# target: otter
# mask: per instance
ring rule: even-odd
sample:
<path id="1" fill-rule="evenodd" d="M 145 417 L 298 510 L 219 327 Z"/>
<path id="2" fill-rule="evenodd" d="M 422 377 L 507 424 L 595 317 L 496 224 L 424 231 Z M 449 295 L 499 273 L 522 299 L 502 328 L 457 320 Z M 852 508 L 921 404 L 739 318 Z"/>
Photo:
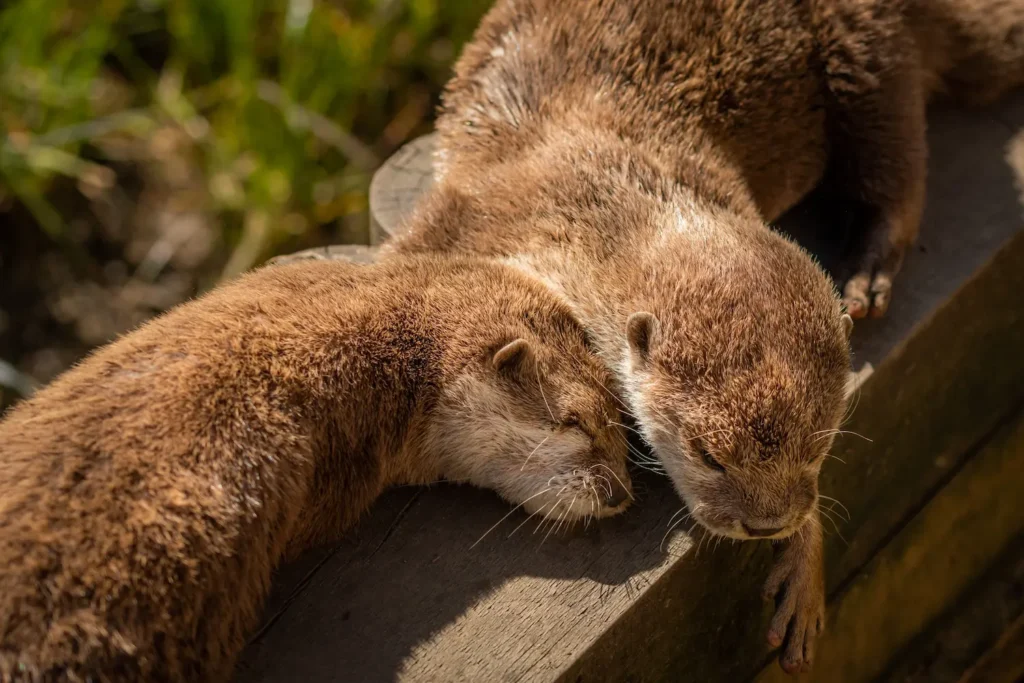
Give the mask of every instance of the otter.
<path id="1" fill-rule="evenodd" d="M 817 476 L 844 414 L 852 318 L 883 315 L 889 303 L 893 279 L 921 221 L 925 173 L 925 105 L 930 93 L 976 88 L 975 99 L 984 101 L 1024 82 L 1024 3 L 1019 0 L 814 0 L 810 2 L 723 0 L 498 0 L 464 50 L 442 100 L 434 187 L 418 205 L 387 252 L 449 251 L 478 253 L 499 258 L 536 278 L 566 299 L 594 338 L 627 409 L 697 520 L 712 533 L 739 539 L 770 538 L 781 548 L 764 590 L 779 605 L 767 633 L 784 669 L 794 673 L 812 665 L 815 639 L 824 627 L 824 588 Z M 841 293 L 808 254 L 769 227 L 770 223 L 823 182 L 860 220 Z"/>
<path id="2" fill-rule="evenodd" d="M 0 680 L 192 681 L 225 679 L 257 618 L 275 564 L 313 544 L 332 541 L 353 524 L 386 487 L 448 479 L 490 488 L 530 512 L 570 520 L 612 516 L 627 508 L 632 494 L 626 463 L 627 446 L 614 400 L 604 387 L 610 380 L 569 308 L 544 287 L 509 267 L 472 258 L 423 256 L 364 266 L 324 261 L 265 267 L 171 311 L 97 352 L 11 411 L 0 423 Z"/>

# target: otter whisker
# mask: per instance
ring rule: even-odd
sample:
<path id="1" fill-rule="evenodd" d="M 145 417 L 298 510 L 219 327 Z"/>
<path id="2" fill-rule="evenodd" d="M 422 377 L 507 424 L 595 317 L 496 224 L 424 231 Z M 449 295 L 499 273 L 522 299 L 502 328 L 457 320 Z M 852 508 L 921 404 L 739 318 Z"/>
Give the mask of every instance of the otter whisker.
<path id="1" fill-rule="evenodd" d="M 856 436 L 873 444 L 873 440 L 856 432 L 850 431 L 846 431 L 839 429 L 828 430 L 824 433 L 817 436 L 814 440 L 816 441 L 835 435 L 837 436 L 842 435 L 851 435 Z"/>
<path id="2" fill-rule="evenodd" d="M 859 383 L 854 392 L 852 398 L 854 399 L 851 403 L 848 399 L 846 409 L 843 417 L 840 422 L 841 426 L 846 424 L 851 419 L 859 405 L 861 394 L 861 385 Z"/>
<path id="3" fill-rule="evenodd" d="M 610 421 L 606 424 L 617 426 L 628 430 L 638 435 L 643 438 L 644 435 L 638 430 L 634 428 L 624 424 L 618 422 Z"/>
<path id="4" fill-rule="evenodd" d="M 640 452 L 633 449 L 628 449 L 630 454 L 634 455 L 633 461 L 640 464 L 658 467 L 663 467 L 663 463 Z"/>
<path id="5" fill-rule="evenodd" d="M 663 464 L 660 461 L 650 455 L 640 451 L 627 442 L 627 450 L 635 456 L 643 464 L 659 465 Z"/>
<path id="6" fill-rule="evenodd" d="M 535 516 L 539 514 L 552 503 L 546 503 L 539 508 L 539 509 L 532 513 L 523 520 L 506 538 L 508 539 Z"/>
<path id="7" fill-rule="evenodd" d="M 535 367 L 535 371 L 539 390 L 552 422 L 553 423 L 557 424 L 558 422 L 553 413 L 544 393 L 541 381 L 539 372 L 539 368 Z"/>
<path id="8" fill-rule="evenodd" d="M 552 435 L 549 435 L 542 440 L 541 440 L 533 450 L 527 457 L 524 462 L 521 468 L 521 472 L 524 471 L 525 467 L 529 461 L 532 456 L 543 446 L 546 441 L 550 439 Z"/>
<path id="9" fill-rule="evenodd" d="M 843 536 L 836 521 L 828 513 L 820 504 L 817 509 L 822 516 L 830 521 L 834 528 L 835 532 L 844 543 L 844 544 L 849 545 L 845 538 Z M 824 532 L 824 528 L 821 524 L 820 520 L 816 521 Z"/>
<path id="10" fill-rule="evenodd" d="M 596 504 L 598 493 L 595 486 L 592 484 L 587 484 L 587 488 L 594 494 L 590 498 L 591 513 L 584 518 L 584 530 L 589 529 L 589 523 L 592 518 L 596 518 L 597 511 Z"/>
<path id="11" fill-rule="evenodd" d="M 671 526 L 675 520 L 677 516 L 686 512 L 687 512 L 687 508 L 684 506 L 678 510 L 671 516 L 667 526 Z"/>
<path id="12" fill-rule="evenodd" d="M 692 516 L 696 510 L 695 509 L 684 516 L 674 523 L 670 523 L 669 527 L 665 533 L 659 546 L 659 552 L 663 551 L 665 542 L 672 531 Z M 674 514 L 673 518 L 687 508 L 684 507 Z M 699 509 L 699 505 L 697 509 Z"/>
<path id="13" fill-rule="evenodd" d="M 846 461 L 839 457 L 831 454 L 824 454 L 824 457 L 834 459 L 840 462 L 845 465 Z"/>
<path id="14" fill-rule="evenodd" d="M 633 419 L 637 419 L 635 415 L 628 410 L 629 406 L 616 394 L 612 391 L 598 379 L 594 378 L 594 381 L 612 397 L 616 402 L 620 404 L 620 411 Z"/>
<path id="15" fill-rule="evenodd" d="M 638 465 L 644 465 L 656 467 L 663 467 L 662 463 L 647 456 L 629 447 L 628 451 L 633 457 L 626 456 L 630 461 Z"/>
<path id="16" fill-rule="evenodd" d="M 652 411 L 659 417 L 667 423 L 671 424 L 674 422 L 656 407 L 651 405 L 647 408 Z"/>
<path id="17" fill-rule="evenodd" d="M 538 547 L 542 546 L 547 539 L 557 527 L 560 523 L 562 519 L 569 512 L 569 507 L 565 507 L 562 514 L 555 523 L 552 524 L 548 531 L 545 535 Z"/>
<path id="18" fill-rule="evenodd" d="M 642 469 L 656 475 L 663 476 L 668 476 L 664 470 L 657 469 L 655 468 L 636 461 L 628 457 L 629 462 Z"/>
<path id="19" fill-rule="evenodd" d="M 620 485 L 623 489 L 627 491 L 627 494 L 630 500 L 634 500 L 633 494 L 629 489 L 612 469 L 603 463 L 599 463 L 595 466 L 601 467 L 607 470 L 615 479 Z M 609 496 L 612 492 L 611 487 L 609 484 Z"/>
<path id="20" fill-rule="evenodd" d="M 549 491 L 551 488 L 546 488 L 531 496 L 517 505 L 500 519 L 479 538 L 470 548 L 471 550 L 478 544 L 492 531 L 506 519 L 531 500 Z"/>
<path id="21" fill-rule="evenodd" d="M 721 429 L 711 430 L 704 433 L 693 436 L 687 437 L 687 441 L 692 441 L 709 436 L 714 434 L 721 433 L 728 433 L 731 437 L 732 433 L 730 429 Z"/>
<path id="22" fill-rule="evenodd" d="M 846 521 L 850 521 L 850 514 L 848 509 L 839 500 L 819 493 L 819 498 L 829 501 L 842 508 L 845 513 L 846 517 Z M 830 510 L 834 509 L 830 507 Z"/>
<path id="23" fill-rule="evenodd" d="M 701 529 L 702 535 L 698 542 L 697 547 L 695 551 L 695 557 L 699 557 L 699 554 L 704 544 L 705 540 L 713 538 L 713 534 L 707 528 L 702 526 Z"/>
<path id="24" fill-rule="evenodd" d="M 604 492 L 606 496 L 610 496 L 612 492 L 612 487 L 609 479 L 604 475 L 595 473 L 591 473 L 591 476 L 596 480 L 600 482 L 601 488 Z M 597 492 L 595 486 L 595 494 Z"/>
<path id="25" fill-rule="evenodd" d="M 578 497 L 578 494 L 574 495 L 574 496 L 566 510 L 567 513 L 571 511 Z M 564 515 L 566 524 L 566 529 L 570 528 L 573 524 L 575 520 L 571 518 Z M 562 520 L 560 520 L 557 528 L 556 529 L 556 535 L 563 524 Z"/>
<path id="26" fill-rule="evenodd" d="M 568 488 L 568 484 L 566 484 L 554 495 L 555 499 L 551 509 L 540 522 L 534 532 L 535 533 L 541 529 L 547 522 L 553 522 L 553 516 L 557 510 L 558 506 L 562 504 L 560 497 L 564 491 Z"/>

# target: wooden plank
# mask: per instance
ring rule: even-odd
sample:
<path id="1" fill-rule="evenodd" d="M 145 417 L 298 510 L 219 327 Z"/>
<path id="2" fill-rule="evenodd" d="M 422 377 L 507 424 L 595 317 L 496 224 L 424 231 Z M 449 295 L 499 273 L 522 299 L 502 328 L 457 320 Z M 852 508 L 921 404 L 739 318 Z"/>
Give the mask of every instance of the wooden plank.
<path id="1" fill-rule="evenodd" d="M 758 597 L 769 555 L 765 544 L 747 543 L 697 551 L 685 529 L 663 540 L 667 523 L 681 503 L 665 480 L 640 478 L 648 490 L 634 510 L 623 517 L 546 539 L 528 524 L 508 538 L 526 517 L 516 512 L 476 548 L 471 545 L 508 510 L 488 492 L 445 486 L 424 491 L 390 524 L 378 523 L 376 510 L 367 522 L 378 534 L 327 558 L 299 592 L 282 580 L 277 593 L 292 596 L 286 607 L 247 652 L 238 678 L 245 681 L 420 680 L 671 680 L 734 681 L 750 677 L 767 658 L 762 642 L 767 610 Z M 931 185 L 950 188 L 966 173 L 956 197 L 933 191 L 924 235 L 934 247 L 911 255 L 899 292 L 906 300 L 905 319 L 855 330 L 861 359 L 884 359 L 861 393 L 860 406 L 849 428 L 875 438 L 874 444 L 847 438 L 835 451 L 847 464 L 830 461 L 823 476 L 823 491 L 848 505 L 851 522 L 827 543 L 831 591 L 837 591 L 887 543 L 896 525 L 908 519 L 963 466 L 964 454 L 1024 400 L 1024 322 L 1019 293 L 1024 290 L 1024 251 L 1017 189 L 1003 157 L 1011 129 L 989 117 L 942 113 L 932 131 L 935 158 L 960 155 L 953 167 L 936 169 Z M 941 307 L 942 300 L 976 270 L 977 274 Z M 979 269 L 995 250 L 1017 234 L 992 262 Z M 972 237 L 956 248 L 967 224 Z M 937 293 L 935 272 L 945 273 Z"/>
<path id="2" fill-rule="evenodd" d="M 418 198 L 433 185 L 432 160 L 433 150 L 436 144 L 436 134 L 428 134 L 406 144 L 390 157 L 374 175 L 369 189 L 370 213 L 370 235 L 372 244 L 379 244 L 398 229 L 402 219 L 410 212 Z"/>
<path id="3" fill-rule="evenodd" d="M 303 260 L 336 259 L 358 264 L 370 263 L 376 260 L 378 248 L 374 246 L 362 245 L 329 245 L 302 250 L 298 252 L 277 256 L 268 260 L 267 265 L 281 265 Z"/>
<path id="4" fill-rule="evenodd" d="M 1024 506 L 1015 504 L 1015 499 L 1024 488 L 1024 412 L 1020 413 L 983 447 L 843 590 L 829 608 L 830 637 L 821 642 L 814 671 L 800 680 L 836 683 L 865 683 L 876 679 L 890 660 L 979 577 L 1024 530 Z M 780 668 L 771 665 L 757 679 L 758 683 L 784 683 L 791 680 Z"/>
<path id="5" fill-rule="evenodd" d="M 986 574 L 939 619 L 920 634 L 890 662 L 890 668 L 877 680 L 895 683 L 956 683 L 968 677 L 975 665 L 996 659 L 1024 617 L 1024 535 L 1021 535 Z"/>
<path id="6" fill-rule="evenodd" d="M 960 683 L 1019 683 L 1024 677 L 1024 617 L 1020 617 L 1011 627 L 996 645 L 979 663 L 976 667 L 967 672 Z"/>

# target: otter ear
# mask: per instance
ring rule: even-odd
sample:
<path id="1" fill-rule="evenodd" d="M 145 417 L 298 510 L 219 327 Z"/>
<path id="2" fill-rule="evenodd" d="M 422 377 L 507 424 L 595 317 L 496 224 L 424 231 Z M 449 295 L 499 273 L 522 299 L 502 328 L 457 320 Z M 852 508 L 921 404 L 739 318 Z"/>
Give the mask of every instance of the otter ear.
<path id="1" fill-rule="evenodd" d="M 654 342 L 654 337 L 657 331 L 658 321 L 650 312 L 637 312 L 630 315 L 626 324 L 627 339 L 634 362 L 644 368 L 650 360 L 650 352 Z"/>
<path id="2" fill-rule="evenodd" d="M 848 314 L 843 314 L 841 320 L 843 327 L 844 333 L 847 340 L 850 338 L 854 325 L 852 317 Z"/>
<path id="3" fill-rule="evenodd" d="M 494 354 L 492 361 L 494 368 L 501 373 L 514 373 L 521 372 L 533 366 L 533 352 L 527 340 L 520 338 L 505 345 Z"/>

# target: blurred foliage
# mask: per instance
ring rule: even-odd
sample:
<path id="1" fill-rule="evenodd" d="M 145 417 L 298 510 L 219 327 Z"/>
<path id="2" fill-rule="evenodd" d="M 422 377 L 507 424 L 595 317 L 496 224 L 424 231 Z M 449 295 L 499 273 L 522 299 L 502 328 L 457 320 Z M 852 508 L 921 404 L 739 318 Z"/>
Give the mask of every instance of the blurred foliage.
<path id="1" fill-rule="evenodd" d="M 17 0 L 0 13 L 0 115 L 7 139 L 0 153 L 0 190 L 27 207 L 39 225 L 54 237 L 64 232 L 67 220 L 48 198 L 57 175 L 73 179 L 86 196 L 101 193 L 118 181 L 110 166 L 128 139 L 148 141 L 167 128 L 182 132 L 205 185 L 202 199 L 246 252 L 238 266 L 249 265 L 284 237 L 365 211 L 368 177 L 379 160 L 425 123 L 459 45 L 468 38 L 489 2 L 431 0 L 355 0 L 335 3 L 294 0 Z"/>
<path id="2" fill-rule="evenodd" d="M 0 5 L 0 273 L 0 358 L 37 379 L 47 379 L 90 348 L 225 277 L 250 267 L 271 254 L 329 242 L 364 242 L 367 237 L 367 189 L 373 169 L 403 142 L 429 128 L 434 106 L 461 44 L 469 38 L 490 0 L 10 0 Z M 39 350 L 59 349 L 42 361 Z"/>

